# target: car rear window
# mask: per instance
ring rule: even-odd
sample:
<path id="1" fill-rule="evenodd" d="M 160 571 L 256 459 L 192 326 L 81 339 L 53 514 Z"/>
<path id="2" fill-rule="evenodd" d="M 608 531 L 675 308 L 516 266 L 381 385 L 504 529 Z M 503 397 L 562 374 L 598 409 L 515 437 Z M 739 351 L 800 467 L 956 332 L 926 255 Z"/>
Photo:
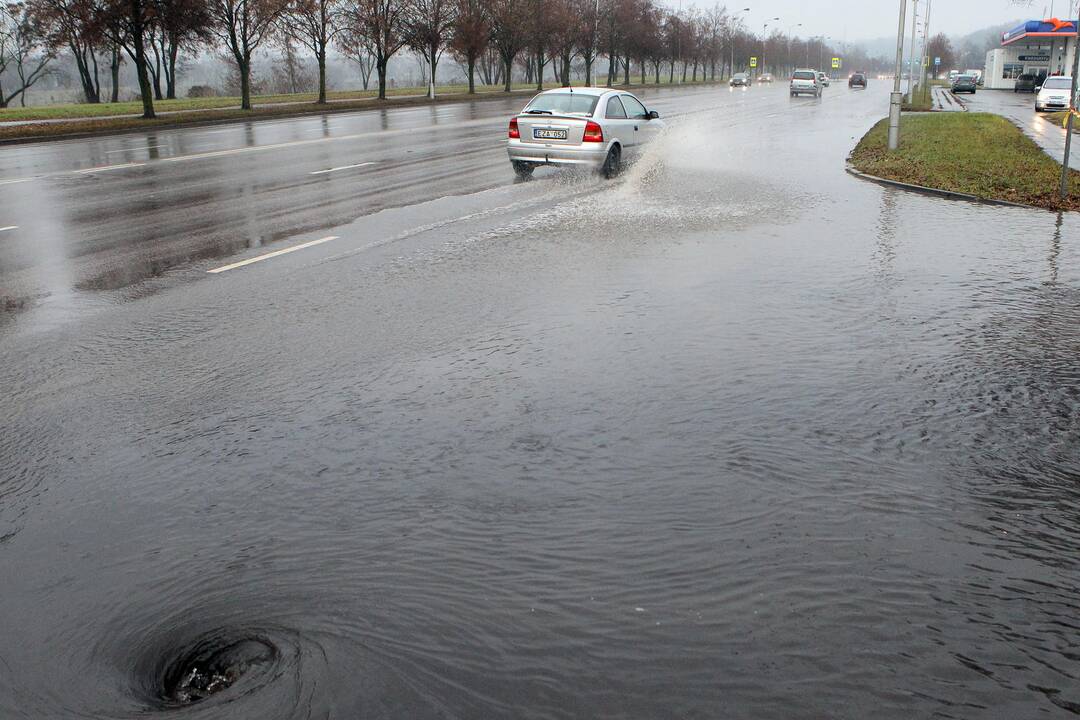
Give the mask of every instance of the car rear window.
<path id="1" fill-rule="evenodd" d="M 554 113 L 592 115 L 599 100 L 599 96 L 573 93 L 552 93 L 540 95 L 534 98 L 525 109 L 525 111 L 545 111 Z"/>
<path id="2" fill-rule="evenodd" d="M 1070 89 L 1072 82 L 1070 78 L 1060 77 L 1049 78 L 1044 81 L 1043 88 L 1048 89 Z"/>
<path id="3" fill-rule="evenodd" d="M 974 80 L 974 76 L 965 75 L 961 75 L 956 78 L 956 82 L 970 82 Z"/>
<path id="4" fill-rule="evenodd" d="M 810 71 L 798 71 L 794 73 L 794 79 L 813 80 L 816 78 L 815 73 Z"/>

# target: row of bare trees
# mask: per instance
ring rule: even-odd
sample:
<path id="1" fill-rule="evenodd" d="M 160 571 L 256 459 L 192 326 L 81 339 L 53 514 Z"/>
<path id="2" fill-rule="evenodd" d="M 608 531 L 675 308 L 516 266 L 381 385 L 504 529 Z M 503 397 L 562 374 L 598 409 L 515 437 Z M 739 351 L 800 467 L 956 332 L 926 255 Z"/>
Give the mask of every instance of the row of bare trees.
<path id="1" fill-rule="evenodd" d="M 154 117 L 154 99 L 176 98 L 178 57 L 208 49 L 230 60 L 239 76 L 242 108 L 251 108 L 252 57 L 266 44 L 278 42 L 290 50 L 301 46 L 315 58 L 318 68 L 318 103 L 327 102 L 327 57 L 334 49 L 357 62 L 366 87 L 372 73 L 377 79 L 379 98 L 386 98 L 388 64 L 405 48 L 423 58 L 429 95 L 434 97 L 437 68 L 447 52 L 463 67 L 472 93 L 477 80 L 511 89 L 516 65 L 526 81 L 542 89 L 545 77 L 554 76 L 560 84 L 570 85 L 572 65 L 584 70 L 585 84 L 631 82 L 632 72 L 644 82 L 711 80 L 744 66 L 750 55 L 763 54 L 777 63 L 801 64 L 790 59 L 793 39 L 776 34 L 764 41 L 753 36 L 725 7 L 675 12 L 652 0 L 20 0 L 5 6 L 0 27 L 0 75 L 7 64 L 15 68 L 19 88 L 0 98 L 5 105 L 39 79 L 49 59 L 63 52 L 73 57 L 87 102 L 101 102 L 100 65 L 108 64 L 112 77 L 112 101 L 117 101 L 118 71 L 126 55 L 136 71 L 145 117 Z M 606 72 L 597 71 L 598 59 L 606 57 Z"/>

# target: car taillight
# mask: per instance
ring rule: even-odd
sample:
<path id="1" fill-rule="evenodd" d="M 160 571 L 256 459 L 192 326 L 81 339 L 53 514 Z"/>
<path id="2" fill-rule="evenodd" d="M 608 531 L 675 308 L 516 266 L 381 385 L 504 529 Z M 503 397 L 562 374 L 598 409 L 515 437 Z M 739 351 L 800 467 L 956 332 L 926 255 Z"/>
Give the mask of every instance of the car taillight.
<path id="1" fill-rule="evenodd" d="M 583 142 L 604 142 L 604 139 L 602 129 L 599 124 L 592 121 L 588 121 L 584 133 Z"/>
<path id="2" fill-rule="evenodd" d="M 518 127 L 518 122 L 517 118 L 513 118 L 510 120 L 508 136 L 511 139 L 520 139 L 520 135 Z"/>

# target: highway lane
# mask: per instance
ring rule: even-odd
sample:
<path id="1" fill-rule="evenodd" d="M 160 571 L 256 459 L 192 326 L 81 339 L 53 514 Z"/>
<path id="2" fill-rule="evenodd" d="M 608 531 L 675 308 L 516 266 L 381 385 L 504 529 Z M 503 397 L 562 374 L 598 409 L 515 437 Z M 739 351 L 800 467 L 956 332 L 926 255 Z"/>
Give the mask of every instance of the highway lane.
<path id="1" fill-rule="evenodd" d="M 524 102 L 520 97 L 506 100 L 372 111 L 19 146 L 0 148 L 0 227 L 9 227 L 0 246 L 0 294 L 34 305 L 47 302 L 57 308 L 94 300 L 93 291 L 117 291 L 197 262 L 270 246 L 307 233 L 324 232 L 385 208 L 401 207 L 448 195 L 463 195 L 508 184 L 514 179 L 500 147 L 507 117 Z M 756 88 L 748 92 L 699 87 L 650 92 L 645 99 L 669 119 L 715 113 L 721 126 L 760 121 L 765 116 L 794 109 L 782 87 Z"/>

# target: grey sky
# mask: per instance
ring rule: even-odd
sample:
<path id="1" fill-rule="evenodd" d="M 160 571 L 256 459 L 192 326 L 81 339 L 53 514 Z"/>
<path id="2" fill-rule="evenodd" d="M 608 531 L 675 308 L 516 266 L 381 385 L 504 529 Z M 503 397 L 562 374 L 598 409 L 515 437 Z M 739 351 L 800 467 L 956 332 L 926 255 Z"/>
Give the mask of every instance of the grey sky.
<path id="1" fill-rule="evenodd" d="M 730 9 L 750 7 L 751 11 L 744 14 L 748 27 L 761 34 L 763 21 L 779 16 L 782 21 L 772 23 L 786 32 L 791 24 L 802 23 L 804 27 L 792 29 L 792 33 L 805 36 L 822 34 L 851 42 L 896 34 L 900 0 L 741 0 L 720 0 Z M 1003 0 L 933 0 L 931 30 L 935 34 L 939 31 L 952 35 L 961 35 L 989 26 L 1021 18 L 1028 19 L 1041 18 L 1051 4 L 1050 0 L 1036 0 L 1028 7 Z M 1055 0 L 1055 15 L 1061 17 L 1068 15 L 1068 0 Z M 684 5 L 711 6 L 710 0 L 684 0 Z M 925 7 L 925 0 L 920 0 L 920 15 Z M 679 0 L 667 0 L 675 5 Z"/>

